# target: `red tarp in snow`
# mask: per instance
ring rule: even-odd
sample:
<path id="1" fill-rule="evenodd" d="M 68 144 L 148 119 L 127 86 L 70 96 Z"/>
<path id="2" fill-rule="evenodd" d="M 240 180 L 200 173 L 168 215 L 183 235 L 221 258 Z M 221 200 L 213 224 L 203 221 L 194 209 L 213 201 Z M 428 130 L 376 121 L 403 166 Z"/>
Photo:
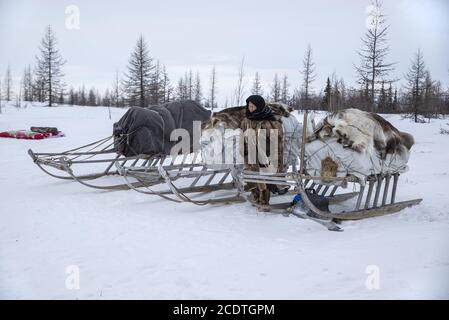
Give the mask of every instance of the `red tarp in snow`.
<path id="1" fill-rule="evenodd" d="M 34 140 L 38 140 L 47 138 L 52 137 L 61 137 L 65 135 L 61 132 L 59 132 L 56 134 L 48 132 L 35 132 L 28 130 L 14 130 L 10 131 L 0 132 L 0 137 L 5 138 L 26 139 Z"/>

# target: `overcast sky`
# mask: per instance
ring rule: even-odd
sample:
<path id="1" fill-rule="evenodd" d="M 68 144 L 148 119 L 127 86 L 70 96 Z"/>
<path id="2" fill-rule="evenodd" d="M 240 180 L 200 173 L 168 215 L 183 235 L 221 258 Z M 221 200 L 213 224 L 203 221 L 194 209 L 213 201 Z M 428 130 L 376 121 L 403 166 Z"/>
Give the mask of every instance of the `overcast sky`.
<path id="1" fill-rule="evenodd" d="M 286 73 L 289 77 L 292 88 L 299 86 L 301 79 L 299 71 L 307 43 L 311 44 L 316 65 L 317 79 L 314 85 L 315 90 L 322 90 L 326 77 L 335 72 L 352 86 L 356 81 L 353 65 L 359 62 L 356 51 L 361 45 L 360 39 L 365 30 L 369 0 L 316 0 L 312 1 L 272 0 L 247 1 L 243 0 L 228 0 L 224 1 L 200 0 L 179 1 L 173 0 L 144 1 L 134 0 L 113 1 L 63 0 L 0 0 L 0 75 L 3 79 L 7 65 L 11 66 L 15 83 L 19 82 L 24 65 L 34 64 L 38 46 L 46 25 L 52 25 L 57 37 L 61 54 L 67 61 L 64 69 L 67 84 L 77 87 L 84 83 L 87 87 L 94 86 L 102 91 L 111 85 L 115 71 L 124 72 L 131 51 L 139 35 L 143 35 L 149 45 L 151 55 L 166 65 L 173 83 L 188 69 L 199 72 L 203 82 L 203 92 L 207 92 L 209 75 L 212 65 L 216 64 L 220 99 L 222 104 L 228 95 L 230 98 L 236 81 L 239 62 L 244 55 L 246 61 L 247 87 L 248 94 L 255 71 L 260 71 L 266 91 L 276 72 L 280 75 Z M 406 73 L 413 55 L 419 47 L 423 50 L 426 65 L 435 79 L 449 86 L 449 0 L 384 0 L 384 11 L 391 26 L 389 36 L 391 47 L 390 61 L 398 62 L 394 76 L 401 77 Z M 66 28 L 66 8 L 70 5 L 76 5 L 80 11 L 80 30 Z"/>

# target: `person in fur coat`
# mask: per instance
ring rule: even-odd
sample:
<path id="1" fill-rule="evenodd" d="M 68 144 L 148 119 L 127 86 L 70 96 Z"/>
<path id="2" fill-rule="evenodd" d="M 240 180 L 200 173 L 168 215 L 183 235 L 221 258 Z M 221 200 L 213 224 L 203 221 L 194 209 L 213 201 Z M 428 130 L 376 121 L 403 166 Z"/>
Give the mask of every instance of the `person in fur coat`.
<path id="1" fill-rule="evenodd" d="M 270 107 L 266 104 L 264 98 L 258 95 L 252 95 L 246 99 L 246 114 L 241 126 L 242 129 L 245 134 L 245 170 L 269 173 L 277 173 L 282 171 L 283 167 L 283 134 L 282 123 L 280 117 L 274 115 Z M 268 205 L 270 198 L 270 192 L 281 192 L 276 185 L 272 185 L 248 183 L 247 190 L 251 190 L 255 202 L 262 205 Z M 272 138 L 278 140 L 270 142 L 270 133 Z M 247 134 L 250 130 L 255 134 Z M 253 154 L 255 149 L 257 154 Z M 273 147 L 274 151 L 269 149 Z"/>

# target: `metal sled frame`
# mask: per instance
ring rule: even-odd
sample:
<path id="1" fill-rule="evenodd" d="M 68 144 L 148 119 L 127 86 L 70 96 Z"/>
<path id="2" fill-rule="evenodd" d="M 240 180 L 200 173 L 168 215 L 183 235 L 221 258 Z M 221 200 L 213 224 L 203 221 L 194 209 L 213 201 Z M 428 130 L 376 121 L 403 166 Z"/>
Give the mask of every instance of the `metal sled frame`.
<path id="1" fill-rule="evenodd" d="M 232 181 L 227 181 L 232 171 L 227 169 L 217 170 L 209 170 L 201 161 L 200 153 L 181 155 L 175 157 L 159 155 L 140 155 L 128 157 L 117 155 L 113 148 L 113 137 L 111 136 L 86 145 L 59 153 L 35 153 L 30 148 L 28 152 L 33 161 L 42 171 L 55 178 L 65 180 L 74 181 L 91 188 L 102 190 L 125 190 L 132 189 L 145 194 L 159 195 L 173 201 L 182 202 L 165 195 L 174 193 L 178 197 L 185 193 L 206 193 L 216 190 L 224 190 L 235 189 Z M 104 169 L 98 172 L 80 175 L 72 168 L 77 165 L 92 165 L 95 164 L 104 164 Z M 99 183 L 103 176 L 123 176 L 125 182 L 120 184 L 106 185 Z M 190 186 L 179 189 L 172 182 L 180 178 L 194 178 Z M 154 191 L 149 188 L 157 185 L 168 185 L 168 189 L 160 191 Z M 202 201 L 188 200 L 185 196 L 181 201 L 188 201 L 197 204 L 213 203 L 215 201 Z M 242 201 L 241 198 L 231 197 L 228 201 Z M 55 173 L 54 169 L 60 171 Z M 221 176 L 220 181 L 216 181 Z M 203 181 L 206 176 L 207 180 Z"/>
<path id="2" fill-rule="evenodd" d="M 102 177 L 120 175 L 119 171 L 114 169 L 114 165 L 117 161 L 123 165 L 131 161 L 131 166 L 141 165 L 160 157 L 154 156 L 142 155 L 127 157 L 117 154 L 112 147 L 114 143 L 113 136 L 111 136 L 77 148 L 58 153 L 36 153 L 29 149 L 28 152 L 34 163 L 44 172 L 53 177 L 58 179 L 76 181 L 86 186 L 97 189 L 104 190 L 126 190 L 130 188 L 126 183 L 111 185 L 92 184 L 92 181 L 97 180 Z M 71 166 L 80 164 L 84 165 L 95 164 L 105 164 L 104 170 L 94 173 L 80 175 L 75 172 Z M 58 169 L 58 173 L 51 172 L 50 169 Z M 134 188 L 140 185 L 138 183 L 133 183 Z"/>
<path id="3" fill-rule="evenodd" d="M 169 156 L 161 158 L 161 161 L 157 165 L 150 164 L 146 166 L 134 167 L 126 166 L 121 163 L 116 162 L 117 169 L 125 180 L 127 185 L 132 189 L 140 193 L 160 196 L 165 199 L 177 202 L 189 202 L 198 205 L 238 202 L 244 201 L 237 189 L 236 189 L 235 182 L 234 170 L 229 168 L 219 169 L 210 169 L 202 162 L 200 152 L 174 157 Z M 215 199 L 211 199 L 210 196 L 204 199 L 204 195 L 210 195 L 211 192 L 220 190 L 237 190 L 237 194 L 227 197 Z M 169 187 L 162 190 L 156 190 L 148 187 L 160 184 Z M 182 187 L 175 185 L 174 181 L 179 180 L 185 183 L 189 179 L 188 184 Z M 137 187 L 130 182 L 130 178 L 137 180 L 141 187 Z M 202 200 L 194 199 L 203 196 Z M 191 196 L 186 194 L 196 194 Z"/>

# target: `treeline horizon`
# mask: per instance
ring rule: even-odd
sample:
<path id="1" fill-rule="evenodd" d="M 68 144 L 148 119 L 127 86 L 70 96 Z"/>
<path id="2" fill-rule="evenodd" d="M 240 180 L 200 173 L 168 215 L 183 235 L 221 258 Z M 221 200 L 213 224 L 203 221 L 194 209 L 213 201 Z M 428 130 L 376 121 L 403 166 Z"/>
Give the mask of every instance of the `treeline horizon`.
<path id="1" fill-rule="evenodd" d="M 297 110 L 322 110 L 331 112 L 347 108 L 352 108 L 381 113 L 401 113 L 411 115 L 416 123 L 425 119 L 449 114 L 449 88 L 443 88 L 441 81 L 432 79 L 430 71 L 426 68 L 423 53 L 419 48 L 411 59 L 408 73 L 404 76 L 405 84 L 397 85 L 400 79 L 390 76 L 395 69 L 395 63 L 389 62 L 388 26 L 379 1 L 373 0 L 369 23 L 367 30 L 361 39 L 362 44 L 358 52 L 360 63 L 353 66 L 358 78 L 356 85 L 349 86 L 343 78 L 339 78 L 335 73 L 327 77 L 326 83 L 316 84 L 316 66 L 313 60 L 313 53 L 311 45 L 307 46 L 300 72 L 303 77 L 302 82 L 292 88 L 287 75 L 275 74 L 268 91 L 264 91 L 259 72 L 255 72 L 250 89 L 245 87 L 246 74 L 244 57 L 239 65 L 235 88 L 230 98 L 226 98 L 223 107 L 243 105 L 245 96 L 258 93 L 268 101 L 284 103 Z M 207 90 L 203 93 L 203 85 L 199 73 L 189 70 L 173 84 L 170 79 L 165 65 L 151 56 L 144 38 L 140 36 L 130 56 L 126 70 L 121 76 L 117 70 L 111 86 L 102 93 L 93 87 L 87 88 L 83 85 L 78 88 L 64 84 L 62 68 L 66 62 L 58 51 L 56 38 L 51 26 L 47 26 L 33 70 L 30 65 L 25 67 L 18 91 L 14 96 L 11 71 L 8 65 L 4 78 L 0 80 L 0 100 L 6 100 L 47 102 L 51 107 L 54 103 L 87 106 L 111 106 L 120 107 L 156 105 L 178 100 L 193 100 L 212 110 L 218 108 L 217 97 L 217 74 L 215 66 L 211 67 Z M 317 93 L 312 87 L 319 88 Z"/>

